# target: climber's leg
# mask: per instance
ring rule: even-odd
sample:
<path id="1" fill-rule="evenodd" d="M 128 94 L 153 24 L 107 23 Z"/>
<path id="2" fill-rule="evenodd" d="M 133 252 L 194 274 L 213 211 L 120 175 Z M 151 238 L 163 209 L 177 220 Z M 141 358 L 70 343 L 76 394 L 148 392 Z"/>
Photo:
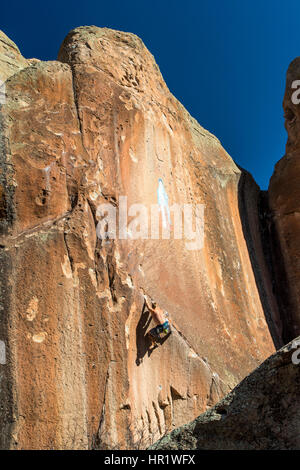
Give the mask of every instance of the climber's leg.
<path id="1" fill-rule="evenodd" d="M 170 334 L 171 334 L 171 330 L 170 325 L 168 320 L 167 320 L 162 324 L 158 325 L 150 330 L 148 333 L 148 336 L 151 342 L 150 348 L 154 347 L 159 345 L 159 341 L 163 339 Z"/>
<path id="2" fill-rule="evenodd" d="M 147 335 L 150 341 L 150 349 L 152 349 L 158 346 L 159 345 L 158 340 L 160 339 L 157 331 L 157 327 L 154 327 L 149 331 Z"/>

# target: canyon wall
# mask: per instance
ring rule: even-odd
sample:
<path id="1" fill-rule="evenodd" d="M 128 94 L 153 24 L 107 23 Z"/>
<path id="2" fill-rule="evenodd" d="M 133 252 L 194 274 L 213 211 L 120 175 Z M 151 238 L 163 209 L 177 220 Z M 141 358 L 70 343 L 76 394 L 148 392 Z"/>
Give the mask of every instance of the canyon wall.
<path id="1" fill-rule="evenodd" d="M 284 319 L 283 326 L 283 333 L 284 343 L 300 335 L 300 211 L 300 121 L 299 98 L 300 62 L 299 56 L 290 65 L 287 72 L 285 93 L 283 101 L 283 107 L 285 115 L 285 125 L 288 135 L 286 147 L 286 155 L 277 163 L 269 185 L 269 202 L 271 214 L 270 221 L 270 230 L 272 234 L 273 244 L 274 276 L 274 287 L 278 294 L 278 302 Z"/>
<path id="2" fill-rule="evenodd" d="M 94 27 L 80 27 L 70 32 L 61 46 L 57 61 L 25 60 L 4 34 L 1 39 L 4 49 L 0 56 L 5 82 L 5 101 L 1 106 L 1 161 L 0 184 L 1 245 L 0 400 L 0 444 L 1 448 L 34 449 L 144 448 L 175 427 L 187 423 L 212 406 L 282 344 L 282 320 L 265 251 L 259 214 L 260 191 L 251 177 L 234 163 L 217 138 L 199 125 L 169 91 L 152 56 L 139 38 L 132 34 Z M 148 221 L 152 205 L 159 203 L 160 188 L 170 204 L 204 206 L 204 244 L 195 248 L 188 239 L 152 237 L 131 238 L 130 225 L 114 239 L 101 239 L 95 234 L 100 220 L 98 206 L 107 203 L 118 216 L 125 202 L 129 207 L 128 222 L 133 222 L 140 203 L 144 205 Z M 144 304 L 144 293 L 168 311 L 172 324 L 172 335 L 156 349 L 150 350 L 146 333 L 153 325 Z M 8 69 L 5 53 L 14 54 Z"/>

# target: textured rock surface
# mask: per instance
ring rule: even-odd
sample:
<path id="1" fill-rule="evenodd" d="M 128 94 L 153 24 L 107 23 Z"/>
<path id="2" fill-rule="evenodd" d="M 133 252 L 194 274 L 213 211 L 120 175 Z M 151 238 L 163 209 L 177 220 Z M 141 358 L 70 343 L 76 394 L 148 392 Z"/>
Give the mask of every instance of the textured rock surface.
<path id="1" fill-rule="evenodd" d="M 235 450 L 277 450 L 300 449 L 300 411 L 299 407 L 300 393 L 300 365 L 293 363 L 292 356 L 299 360 L 299 352 L 300 338 L 298 338 L 298 345 L 292 342 L 285 346 L 269 358 L 245 379 L 228 395 L 213 407 L 192 422 L 172 432 L 153 445 L 153 449 L 166 449 Z"/>
<path id="2" fill-rule="evenodd" d="M 27 66 L 28 66 L 28 60 L 24 59 L 19 50 L 17 46 L 0 30 L 0 81 L 4 81 L 19 70 Z"/>
<path id="3" fill-rule="evenodd" d="M 278 293 L 278 300 L 284 321 L 284 339 L 286 343 L 300 333 L 300 207 L 300 111 L 299 104 L 294 104 L 292 98 L 293 92 L 296 99 L 299 98 L 298 85 L 292 87 L 293 81 L 300 79 L 300 58 L 296 58 L 290 65 L 287 72 L 286 87 L 283 105 L 285 116 L 285 126 L 288 133 L 288 138 L 285 155 L 277 164 L 269 185 L 269 203 L 272 215 L 271 224 L 272 237 L 274 241 L 273 254 L 275 268 L 274 273 L 275 287 Z"/>
<path id="4" fill-rule="evenodd" d="M 273 339 L 280 343 L 280 329 L 275 298 L 269 297 L 270 307 L 265 319 L 264 308 L 271 283 L 264 259 L 257 217 L 258 190 L 254 182 L 241 185 L 242 173 L 215 137 L 201 127 L 169 92 L 152 57 L 139 38 L 131 34 L 85 26 L 70 32 L 62 45 L 57 62 L 28 61 L 26 68 L 15 72 L 6 82 L 6 102 L 1 109 L 1 307 L 0 339 L 5 348 L 5 358 L 0 365 L 1 381 L 0 436 L 2 448 L 135 448 L 148 446 L 166 432 L 193 419 L 215 403 L 274 351 Z M 148 207 L 156 202 L 159 177 L 163 179 L 170 203 L 205 203 L 204 249 L 193 251 L 186 250 L 185 240 L 116 240 L 107 244 L 96 238 L 96 209 L 100 203 L 110 202 L 118 208 L 119 196 L 128 196 L 128 204 L 141 203 Z M 150 355 L 144 333 L 152 326 L 142 304 L 144 291 L 166 309 L 174 323 L 173 335 Z"/>

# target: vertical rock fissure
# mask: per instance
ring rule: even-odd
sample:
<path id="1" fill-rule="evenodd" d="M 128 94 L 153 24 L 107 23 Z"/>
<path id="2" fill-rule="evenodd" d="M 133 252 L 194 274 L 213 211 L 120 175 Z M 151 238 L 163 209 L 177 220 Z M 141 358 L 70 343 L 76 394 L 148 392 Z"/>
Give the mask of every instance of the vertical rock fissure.
<path id="1" fill-rule="evenodd" d="M 0 105 L 0 235 L 4 235 L 12 225 L 15 218 L 14 204 L 13 204 L 15 188 L 13 185 L 8 185 L 8 179 L 12 178 L 14 172 L 13 167 L 9 159 L 10 152 L 9 143 L 8 139 L 4 136 L 4 118 L 2 110 L 3 105 Z"/>
<path id="2" fill-rule="evenodd" d="M 272 220 L 267 191 L 261 191 L 260 194 L 258 210 L 259 211 L 260 229 L 263 251 L 267 266 L 269 270 L 272 286 L 273 293 L 277 302 L 281 322 L 282 336 L 281 340 L 276 344 L 277 349 L 287 342 L 291 339 L 288 326 L 288 312 L 286 311 L 284 299 L 288 298 L 288 288 L 282 254 L 276 231 L 276 228 Z"/>
<path id="3" fill-rule="evenodd" d="M 14 390 L 16 390 L 16 386 L 13 374 L 13 366 L 14 356 L 11 347 L 11 343 L 9 335 L 10 328 L 9 327 L 9 314 L 11 302 L 11 288 L 8 281 L 11 276 L 12 267 L 10 254 L 1 249 L 0 254 L 0 314 L 1 318 L 0 325 L 0 340 L 1 344 L 0 365 L 0 449 L 7 449 L 11 448 L 13 443 L 11 442 L 14 422 L 14 416 L 17 416 L 16 405 L 14 401 Z"/>
<path id="4" fill-rule="evenodd" d="M 101 449 L 101 445 L 102 441 L 101 441 L 103 430 L 105 419 L 106 406 L 106 402 L 107 386 L 109 378 L 109 372 L 110 364 L 109 364 L 107 369 L 105 383 L 104 387 L 103 400 L 102 409 L 97 432 L 97 439 L 96 443 Z"/>
<path id="5" fill-rule="evenodd" d="M 257 252 L 257 248 L 254 241 L 252 232 L 253 230 L 258 231 L 264 253 L 265 263 L 271 280 L 272 282 L 272 269 L 269 262 L 270 258 L 270 247 L 263 235 L 266 229 L 266 215 L 262 213 L 262 207 L 259 203 L 261 196 L 261 192 L 259 192 L 258 200 L 255 206 L 258 215 L 259 227 L 251 227 L 250 216 L 246 200 L 247 194 L 247 186 L 246 188 L 248 173 L 241 168 L 241 174 L 238 187 L 238 195 L 239 209 L 245 240 L 255 279 L 262 306 L 269 329 L 271 335 L 276 349 L 282 346 L 282 340 L 279 335 L 276 327 L 274 318 L 275 312 L 272 311 L 272 307 L 269 300 L 262 269 L 261 263 L 258 258 Z"/>
<path id="6" fill-rule="evenodd" d="M 73 95 L 74 103 L 76 111 L 78 123 L 81 139 L 82 146 L 85 151 L 89 154 L 85 146 L 83 136 L 82 122 L 80 116 L 79 107 L 76 89 L 75 84 L 75 73 L 74 68 L 72 64 L 68 64 L 71 70 L 72 79 L 72 83 Z"/>
<path id="7" fill-rule="evenodd" d="M 73 258 L 70 252 L 70 250 L 68 244 L 67 238 L 67 234 L 64 230 L 63 236 L 66 249 L 66 250 L 70 264 L 71 269 L 72 271 L 73 274 L 74 272 L 74 267 Z"/>

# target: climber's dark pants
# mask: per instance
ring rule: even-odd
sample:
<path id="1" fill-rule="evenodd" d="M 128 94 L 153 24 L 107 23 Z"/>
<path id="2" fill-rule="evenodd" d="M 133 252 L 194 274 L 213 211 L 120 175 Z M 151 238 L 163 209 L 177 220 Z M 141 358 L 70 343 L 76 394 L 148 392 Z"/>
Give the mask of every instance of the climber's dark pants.
<path id="1" fill-rule="evenodd" d="M 162 339 L 170 333 L 171 329 L 170 330 L 170 325 L 168 320 L 167 320 L 162 324 L 158 325 L 150 330 L 149 333 L 150 336 L 155 340 L 157 340 Z"/>

